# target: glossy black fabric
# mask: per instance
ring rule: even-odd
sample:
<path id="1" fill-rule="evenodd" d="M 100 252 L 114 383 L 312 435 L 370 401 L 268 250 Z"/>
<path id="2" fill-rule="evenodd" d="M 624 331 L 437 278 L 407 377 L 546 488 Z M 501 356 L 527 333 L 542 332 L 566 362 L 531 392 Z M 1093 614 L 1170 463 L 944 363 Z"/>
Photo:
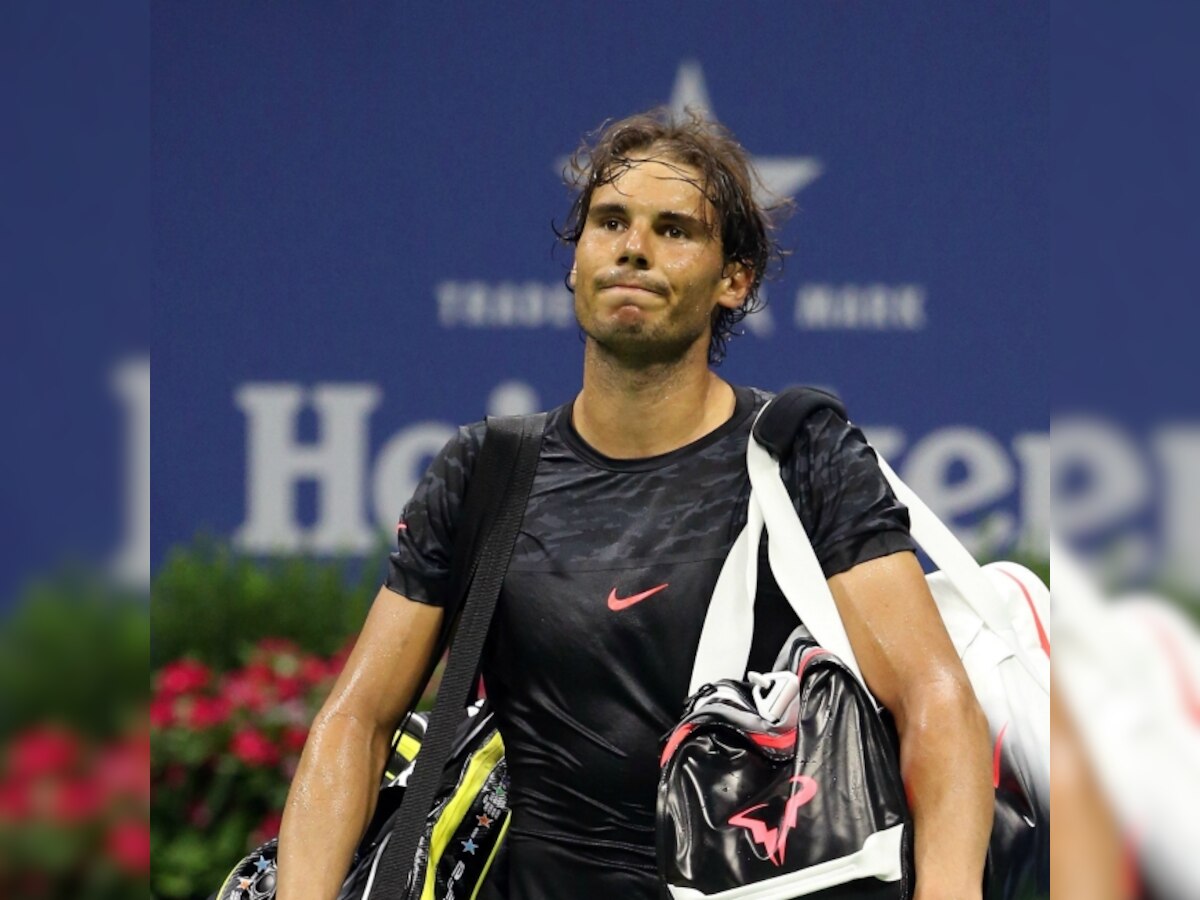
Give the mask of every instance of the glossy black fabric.
<path id="1" fill-rule="evenodd" d="M 530 501 L 485 651 L 484 676 L 507 749 L 513 811 L 509 865 L 513 900 L 562 897 L 573 846 L 579 862 L 570 897 L 655 897 L 654 808 L 660 740 L 682 711 L 703 619 L 720 567 L 745 520 L 749 487 L 744 454 L 754 413 L 769 395 L 738 387 L 735 413 L 721 428 L 682 449 L 650 459 L 613 460 L 590 448 L 571 427 L 569 404 L 551 413 Z M 912 548 L 906 511 L 892 496 L 860 431 L 828 410 L 815 414 L 800 434 L 784 473 L 827 576 L 874 557 Z M 456 518 L 478 446 L 479 427 L 466 428 L 437 456 L 404 512 L 388 576 L 388 587 L 417 601 L 442 604 Z M 781 642 L 798 622 L 768 575 L 761 586 L 751 666 L 769 669 Z"/>
<path id="2" fill-rule="evenodd" d="M 796 628 L 773 668 L 802 674 L 800 692 L 788 723 L 773 726 L 759 716 L 747 682 L 725 681 L 703 687 L 693 699 L 667 747 L 670 755 L 661 769 L 657 804 L 660 869 L 665 882 L 675 886 L 695 888 L 707 894 L 774 879 L 859 852 L 870 835 L 903 824 L 907 844 L 899 854 L 904 876 L 898 881 L 857 879 L 814 895 L 847 900 L 862 898 L 905 900 L 912 892 L 911 830 L 894 730 L 875 709 L 872 698 L 836 656 L 821 650 L 803 628 Z"/>

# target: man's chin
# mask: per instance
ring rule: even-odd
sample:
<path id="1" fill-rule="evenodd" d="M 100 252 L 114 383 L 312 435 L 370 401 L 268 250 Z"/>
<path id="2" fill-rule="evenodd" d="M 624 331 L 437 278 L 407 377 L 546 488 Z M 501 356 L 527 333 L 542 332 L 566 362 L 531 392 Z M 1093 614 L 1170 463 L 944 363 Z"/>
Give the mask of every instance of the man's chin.
<path id="1" fill-rule="evenodd" d="M 669 365 L 681 361 L 699 338 L 692 336 L 666 336 L 647 326 L 643 321 L 622 327 L 611 327 L 585 332 L 590 340 L 603 355 L 621 364 L 633 367 L 642 367 L 650 365 Z"/>

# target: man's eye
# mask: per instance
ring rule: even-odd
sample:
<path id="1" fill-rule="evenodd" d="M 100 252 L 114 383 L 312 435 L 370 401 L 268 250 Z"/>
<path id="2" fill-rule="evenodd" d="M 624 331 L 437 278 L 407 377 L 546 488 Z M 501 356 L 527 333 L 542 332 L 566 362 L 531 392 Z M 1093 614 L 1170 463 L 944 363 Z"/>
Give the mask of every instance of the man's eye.
<path id="1" fill-rule="evenodd" d="M 621 223 L 620 220 L 613 218 L 602 220 L 601 227 L 607 230 L 615 230 L 621 227 Z"/>
<path id="2" fill-rule="evenodd" d="M 666 236 L 673 239 L 678 239 L 686 237 L 686 232 L 681 228 L 677 226 L 668 226 L 665 232 Z"/>

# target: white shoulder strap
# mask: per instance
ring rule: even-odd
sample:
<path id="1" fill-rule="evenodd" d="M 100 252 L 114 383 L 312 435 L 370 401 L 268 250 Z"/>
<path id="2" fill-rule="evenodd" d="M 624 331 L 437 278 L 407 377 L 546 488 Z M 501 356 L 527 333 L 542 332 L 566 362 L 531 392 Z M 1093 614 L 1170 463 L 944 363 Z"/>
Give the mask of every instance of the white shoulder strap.
<path id="1" fill-rule="evenodd" d="M 909 510 L 912 536 L 955 587 L 963 599 L 993 633 L 1001 638 L 1026 670 L 1039 683 L 1046 683 L 1045 669 L 1037 664 L 1016 636 L 1011 619 L 994 584 L 990 581 L 979 564 L 948 527 L 899 477 L 876 451 L 880 468 L 896 496 Z"/>
<path id="2" fill-rule="evenodd" d="M 687 695 L 691 696 L 702 686 L 725 678 L 740 679 L 744 675 L 753 637 L 754 611 L 758 572 L 758 550 L 763 530 L 763 518 L 753 495 L 749 500 L 748 522 L 736 539 L 719 575 L 707 612 L 698 647 Z"/>
<path id="3" fill-rule="evenodd" d="M 778 462 L 752 437 L 748 438 L 747 463 L 751 485 L 747 526 L 741 532 L 722 569 L 706 618 L 689 687 L 689 696 L 702 685 L 723 678 L 743 677 L 753 635 L 758 548 L 764 528 L 769 535 L 768 552 L 772 573 L 792 608 L 821 645 L 837 655 L 865 685 L 828 584 L 781 477 Z M 900 479 L 883 458 L 877 455 L 880 468 L 899 500 L 909 508 L 912 536 L 991 630 L 1004 639 L 1031 674 L 1040 679 L 1039 671 L 1016 639 L 1000 596 L 975 559 L 931 509 Z"/>
<path id="4" fill-rule="evenodd" d="M 984 573 L 979 564 L 953 533 L 921 499 L 899 477 L 886 461 L 876 452 L 879 466 L 897 498 L 909 509 L 912 537 L 964 597 L 974 610 L 993 631 L 1002 634 L 1011 630 L 1011 624 L 995 588 Z"/>
<path id="5" fill-rule="evenodd" d="M 771 537 L 768 548 L 771 571 L 792 608 L 820 644 L 841 658 L 862 682 L 858 665 L 826 580 L 781 477 L 778 462 L 750 436 L 747 448 L 747 464 L 751 485 L 747 525 L 739 535 L 721 571 L 706 615 L 688 691 L 689 696 L 703 685 L 724 678 L 743 678 L 750 651 L 754 625 L 754 606 L 758 576 L 758 551 L 764 527 Z"/>
<path id="6" fill-rule="evenodd" d="M 753 437 L 748 444 L 747 461 L 753 497 L 760 506 L 769 537 L 768 550 L 772 574 L 793 609 L 820 645 L 840 658 L 859 680 L 863 681 L 858 664 L 826 578 L 782 479 L 778 462 Z"/>

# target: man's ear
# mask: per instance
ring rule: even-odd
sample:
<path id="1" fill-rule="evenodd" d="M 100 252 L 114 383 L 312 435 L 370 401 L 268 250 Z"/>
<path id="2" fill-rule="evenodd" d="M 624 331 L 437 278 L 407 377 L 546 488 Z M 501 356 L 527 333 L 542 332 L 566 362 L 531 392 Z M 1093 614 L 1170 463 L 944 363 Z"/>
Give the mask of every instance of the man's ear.
<path id="1" fill-rule="evenodd" d="M 731 262 L 726 265 L 722 275 L 720 290 L 717 300 L 718 305 L 732 309 L 740 307 L 744 302 L 748 294 L 753 281 L 752 272 L 747 266 L 738 262 Z"/>
<path id="2" fill-rule="evenodd" d="M 567 281 L 568 285 L 572 291 L 575 289 L 577 273 L 576 265 L 573 264 L 568 276 L 568 280 Z"/>

